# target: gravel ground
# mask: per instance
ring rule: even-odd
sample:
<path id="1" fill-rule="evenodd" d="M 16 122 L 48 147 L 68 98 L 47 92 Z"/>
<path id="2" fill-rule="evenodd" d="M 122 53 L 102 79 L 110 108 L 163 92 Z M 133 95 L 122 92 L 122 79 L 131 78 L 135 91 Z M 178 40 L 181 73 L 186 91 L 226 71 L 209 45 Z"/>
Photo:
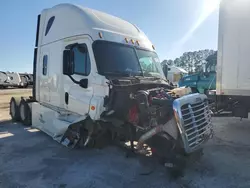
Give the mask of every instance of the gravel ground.
<path id="1" fill-rule="evenodd" d="M 213 118 L 215 133 L 214 138 L 207 143 L 204 149 L 204 156 L 194 164 L 190 165 L 187 169 L 184 177 L 177 180 L 171 180 L 163 167 L 158 166 L 150 175 L 141 175 L 142 167 L 137 158 L 125 158 L 125 154 L 119 148 L 111 147 L 101 150 L 94 149 L 90 150 L 83 149 L 79 150 L 71 150 L 62 146 L 43 133 L 39 131 L 25 127 L 20 124 L 6 121 L 0 123 L 0 187 L 7 188 L 23 187 L 48 188 L 90 188 L 99 187 L 103 188 L 114 187 L 127 187 L 136 188 L 141 187 L 145 188 L 154 187 L 159 188 L 163 187 L 172 188 L 233 188 L 237 187 L 241 188 L 250 187 L 250 120 L 245 120 L 241 121 L 237 118 Z M 0 114 L 3 112 L 1 108 Z"/>
<path id="2" fill-rule="evenodd" d="M 250 187 L 250 142 L 249 138 L 250 130 L 250 121 L 246 120 L 242 121 L 232 118 L 221 119 L 221 118 L 214 119 L 216 135 L 205 147 L 204 151 L 205 153 L 201 160 L 187 169 L 184 177 L 171 182 L 163 167 L 158 167 L 149 175 L 140 175 L 142 167 L 136 158 L 131 158 L 127 159 L 122 151 L 117 148 L 112 147 L 101 150 L 70 150 L 60 145 L 42 132 L 36 132 L 32 129 L 26 128 L 19 124 L 15 124 L 10 122 L 0 123 L 0 187 L 28 187 L 45 188 L 49 187 L 53 188 L 74 187 L 142 187 L 166 187 L 171 188 L 177 187 L 181 188 L 185 187 L 196 188 Z"/>

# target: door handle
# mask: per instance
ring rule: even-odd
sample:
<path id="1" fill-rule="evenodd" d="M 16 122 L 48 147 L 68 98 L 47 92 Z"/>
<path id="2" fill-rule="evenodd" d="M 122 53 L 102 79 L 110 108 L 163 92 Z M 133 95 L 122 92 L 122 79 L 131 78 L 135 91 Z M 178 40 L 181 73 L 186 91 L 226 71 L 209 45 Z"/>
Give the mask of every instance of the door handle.
<path id="1" fill-rule="evenodd" d="M 68 106 L 69 95 L 68 92 L 65 92 L 65 102 Z"/>

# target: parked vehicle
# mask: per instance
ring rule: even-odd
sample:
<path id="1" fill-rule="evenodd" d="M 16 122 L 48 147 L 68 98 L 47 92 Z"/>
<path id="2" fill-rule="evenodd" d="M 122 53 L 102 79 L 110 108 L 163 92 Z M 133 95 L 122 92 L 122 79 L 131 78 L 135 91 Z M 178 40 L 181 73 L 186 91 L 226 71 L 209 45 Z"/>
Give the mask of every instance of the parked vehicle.
<path id="1" fill-rule="evenodd" d="M 2 71 L 0 75 L 1 78 L 0 83 L 1 88 L 12 87 L 26 88 L 28 85 L 28 80 L 26 76 L 27 75 L 23 75 L 16 72 L 4 72 Z"/>
<path id="2" fill-rule="evenodd" d="M 29 78 L 29 85 L 33 85 L 33 75 L 32 74 L 28 74 Z"/>
<path id="3" fill-rule="evenodd" d="M 238 117 L 247 118 L 250 110 L 250 76 L 249 72 L 250 68 L 250 65 L 248 61 L 249 57 L 250 44 L 250 40 L 248 36 L 250 31 L 250 26 L 246 23 L 249 23 L 250 19 L 250 1 L 240 1 L 234 0 L 228 1 L 224 0 L 221 2 L 219 22 L 218 47 L 217 70 L 216 90 L 209 91 L 210 96 L 215 101 L 214 106 L 216 112 L 227 111 L 232 112 L 232 115 Z"/>
<path id="4" fill-rule="evenodd" d="M 24 73 L 19 73 L 19 74 L 21 77 L 22 82 L 24 83 L 24 87 L 28 87 L 28 85 L 33 85 L 33 79 L 32 74 Z"/>
<path id="5" fill-rule="evenodd" d="M 180 79 L 178 83 L 179 87 L 190 87 L 194 93 L 201 93 L 208 94 L 209 89 L 210 90 L 214 90 L 216 87 L 216 71 L 217 57 L 217 53 L 216 53 L 212 55 L 211 55 L 206 59 L 207 63 L 203 65 L 203 69 L 198 72 L 198 73 L 186 76 Z"/>
<path id="6" fill-rule="evenodd" d="M 5 85 L 8 81 L 8 77 L 6 73 L 2 71 L 0 71 L 0 89 L 3 88 L 4 88 L 7 86 Z"/>
<path id="7" fill-rule="evenodd" d="M 5 71 L 0 71 L 0 88 L 15 87 L 21 88 L 25 88 L 29 86 L 27 85 L 33 85 L 33 75 L 31 74 L 25 73 L 9 72 L 10 71 L 4 72 Z"/>
<path id="8" fill-rule="evenodd" d="M 211 117 L 206 95 L 200 94 L 188 94 L 187 88 L 173 89 L 166 81 L 155 48 L 142 31 L 136 26 L 126 21 L 102 12 L 69 4 L 61 4 L 45 10 L 38 16 L 37 28 L 36 45 L 34 52 L 34 74 L 33 96 L 28 99 L 12 98 L 10 104 L 10 113 L 13 120 L 19 120 L 26 124 L 31 125 L 43 131 L 60 143 L 70 148 L 79 147 L 99 147 L 110 142 L 122 144 L 129 140 L 130 149 L 135 153 L 146 155 L 155 156 L 167 166 L 173 169 L 180 169 L 181 164 L 179 160 L 184 158 L 186 154 L 192 155 L 199 151 L 212 134 Z"/>
<path id="9" fill-rule="evenodd" d="M 184 77 L 188 75 L 188 72 L 185 70 L 179 67 L 173 66 L 168 66 L 168 73 L 167 78 L 169 81 L 175 85 L 178 85 L 179 80 Z"/>
<path id="10" fill-rule="evenodd" d="M 16 87 L 20 87 L 22 84 L 21 85 L 22 81 L 21 76 L 20 77 L 19 73 L 15 72 L 6 72 L 7 76 L 8 76 L 8 80 L 6 84 L 8 86 Z"/>

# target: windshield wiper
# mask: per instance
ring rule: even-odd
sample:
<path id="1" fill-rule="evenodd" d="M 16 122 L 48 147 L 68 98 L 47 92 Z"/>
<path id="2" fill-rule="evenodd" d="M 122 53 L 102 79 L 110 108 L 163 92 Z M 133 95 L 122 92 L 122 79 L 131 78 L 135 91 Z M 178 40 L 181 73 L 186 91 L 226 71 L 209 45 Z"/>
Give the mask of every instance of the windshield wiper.
<path id="1" fill-rule="evenodd" d="M 159 77 L 146 77 L 146 78 L 154 80 L 161 80 L 165 81 L 169 83 L 169 80 Z"/>
<path id="2" fill-rule="evenodd" d="M 140 73 L 136 74 L 138 73 L 129 72 L 119 71 L 115 71 L 113 72 L 103 72 L 103 74 L 113 75 L 115 76 L 119 76 L 134 77 L 138 77 L 143 75 Z"/>
<path id="3" fill-rule="evenodd" d="M 103 74 L 113 75 L 118 76 L 130 76 L 130 74 L 126 72 L 118 71 L 114 71 L 116 72 L 103 72 Z"/>

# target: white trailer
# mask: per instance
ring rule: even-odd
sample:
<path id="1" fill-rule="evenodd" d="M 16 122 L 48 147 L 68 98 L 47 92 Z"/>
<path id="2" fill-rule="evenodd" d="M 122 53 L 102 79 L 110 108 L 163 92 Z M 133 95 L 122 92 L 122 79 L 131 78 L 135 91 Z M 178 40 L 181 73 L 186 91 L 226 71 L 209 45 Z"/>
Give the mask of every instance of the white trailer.
<path id="1" fill-rule="evenodd" d="M 69 4 L 61 4 L 45 10 L 38 16 L 36 43 L 34 53 L 34 75 L 33 96 L 26 100 L 12 97 L 10 104 L 10 114 L 14 120 L 20 120 L 41 130 L 49 135 L 59 142 L 68 147 L 80 146 L 84 147 L 97 146 L 109 142 L 121 143 L 123 141 L 130 141 L 131 150 L 136 153 L 145 154 L 149 152 L 143 147 L 147 144 L 151 149 L 151 155 L 160 156 L 168 167 L 179 168 L 181 163 L 176 162 L 176 155 L 193 154 L 199 150 L 212 134 L 211 115 L 208 107 L 207 96 L 200 94 L 193 94 L 177 97 L 179 90 L 173 91 L 166 81 L 157 55 L 154 47 L 147 37 L 137 26 L 121 19 L 102 12 Z M 138 141 L 135 148 L 134 141 Z"/>
<path id="2" fill-rule="evenodd" d="M 249 60 L 250 42 L 249 34 L 250 32 L 250 1 L 246 0 L 222 0 L 220 6 L 219 26 L 218 43 L 217 70 L 216 93 L 217 97 L 216 101 L 217 109 L 224 109 L 232 111 L 232 115 L 246 118 L 250 109 L 250 64 Z"/>

